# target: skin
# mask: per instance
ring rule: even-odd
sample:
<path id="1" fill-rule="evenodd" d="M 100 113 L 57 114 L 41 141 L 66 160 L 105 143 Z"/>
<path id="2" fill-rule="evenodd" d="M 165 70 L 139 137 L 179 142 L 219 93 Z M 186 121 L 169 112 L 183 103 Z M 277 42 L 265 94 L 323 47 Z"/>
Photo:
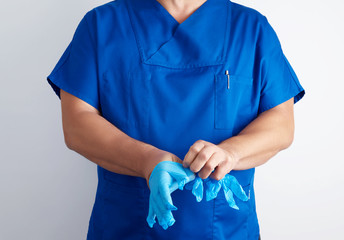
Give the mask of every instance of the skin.
<path id="1" fill-rule="evenodd" d="M 61 89 L 61 105 L 64 139 L 68 148 L 77 152 L 96 164 L 108 170 L 121 174 L 142 177 L 148 182 L 151 172 L 160 161 L 167 161 L 182 162 L 176 155 L 132 138 L 126 134 L 102 117 L 97 109 L 71 94 Z M 212 178 L 219 180 L 232 170 L 243 170 L 259 166 L 266 162 L 273 156 L 287 147 L 292 143 L 294 131 L 293 98 L 261 114 L 244 129 L 241 133 L 218 144 L 214 144 L 203 140 L 196 141 L 190 148 L 184 159 L 183 165 L 190 168 L 194 173 L 199 172 L 199 176 L 204 179 L 211 174 Z M 215 172 L 211 173 L 216 168 Z"/>
<path id="2" fill-rule="evenodd" d="M 98 165 L 110 171 L 122 174 L 141 177 L 145 178 L 149 187 L 148 182 L 151 172 L 158 163 L 162 161 L 170 161 L 182 163 L 182 161 L 175 155 L 130 137 L 100 115 L 99 111 L 95 108 L 82 100 L 67 92 L 60 89 L 62 120 L 64 140 L 68 148 L 82 155 L 86 158 Z"/>
<path id="3" fill-rule="evenodd" d="M 61 89 L 60 93 L 63 130 L 65 143 L 69 149 L 73 150 L 98 165 L 110 171 L 122 174 L 141 177 L 146 179 L 148 185 L 150 175 L 155 166 L 162 161 L 171 161 L 183 163 L 184 167 L 189 167 L 195 173 L 199 172 L 199 176 L 204 179 L 209 176 L 215 179 L 219 180 L 232 170 L 243 170 L 259 166 L 263 164 L 280 151 L 290 146 L 293 140 L 294 130 L 293 98 L 261 114 L 238 135 L 225 140 L 217 145 L 200 139 L 193 144 L 184 158 L 183 162 L 176 155 L 130 137 L 100 115 L 97 109 L 71 94 Z M 180 23 L 190 16 L 195 10 L 205 2 L 204 0 L 158 0 L 175 19 Z"/>
<path id="4" fill-rule="evenodd" d="M 208 177 L 219 180 L 232 170 L 243 170 L 253 168 L 261 165 L 265 163 L 280 151 L 289 147 L 293 141 L 294 135 L 294 115 L 293 110 L 294 102 L 293 97 L 287 101 L 262 113 L 236 136 L 234 136 L 216 145 L 210 142 L 199 140 L 192 145 L 184 158 L 183 167 L 190 167 L 190 170 L 196 173 L 199 172 L 199 177 L 204 179 Z"/>
<path id="5" fill-rule="evenodd" d="M 177 22 L 181 23 L 184 21 L 195 11 L 206 1 L 204 0 L 157 0 L 174 18 Z"/>

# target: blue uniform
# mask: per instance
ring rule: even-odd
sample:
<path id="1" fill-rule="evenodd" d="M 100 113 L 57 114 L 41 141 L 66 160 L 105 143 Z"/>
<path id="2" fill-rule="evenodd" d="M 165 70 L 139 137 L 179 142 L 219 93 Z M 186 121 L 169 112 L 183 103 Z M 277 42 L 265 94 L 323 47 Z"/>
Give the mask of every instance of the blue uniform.
<path id="1" fill-rule="evenodd" d="M 59 97 L 59 88 L 67 91 L 98 109 L 103 117 L 125 133 L 134 138 L 175 154 L 182 159 L 192 144 L 200 139 L 216 144 L 237 134 L 261 113 L 278 105 L 294 97 L 295 103 L 303 97 L 305 92 L 283 52 L 277 36 L 265 16 L 255 10 L 227 0 L 208 0 L 180 25 L 157 0 L 117 0 L 97 7 L 87 12 L 80 22 L 69 45 L 51 73 L 46 79 Z M 172 239 L 257 240 L 259 235 L 259 226 L 256 213 L 253 183 L 255 169 L 240 171 L 231 171 L 250 198 L 247 202 L 236 201 L 240 211 L 229 207 L 221 190 L 216 199 L 207 202 L 205 199 L 198 203 L 190 191 L 176 191 L 172 193 L 173 202 L 179 209 L 173 212 L 176 223 L 165 231 L 157 224 L 151 229 L 145 221 L 148 213 L 149 193 L 145 179 L 113 173 L 98 166 L 98 186 L 94 205 L 89 224 L 88 240 L 133 239 L 155 240 L 160 239 Z"/>

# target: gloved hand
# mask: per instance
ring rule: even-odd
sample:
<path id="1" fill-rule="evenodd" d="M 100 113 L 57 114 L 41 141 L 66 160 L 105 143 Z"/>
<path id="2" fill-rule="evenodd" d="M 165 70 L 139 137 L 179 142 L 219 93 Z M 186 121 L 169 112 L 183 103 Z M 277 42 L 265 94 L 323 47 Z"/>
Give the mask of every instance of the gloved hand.
<path id="1" fill-rule="evenodd" d="M 193 195 L 195 195 L 197 201 L 199 202 L 203 199 L 203 195 L 204 183 L 206 186 L 206 200 L 209 201 L 217 197 L 218 193 L 222 187 L 226 199 L 230 207 L 239 210 L 239 207 L 237 206 L 233 197 L 233 192 L 241 201 L 246 201 L 249 199 L 239 183 L 235 177 L 227 173 L 224 178 L 218 181 L 210 178 L 209 177 L 203 180 L 200 177 L 196 176 L 195 180 L 190 182 L 185 185 L 185 189 L 192 190 Z"/>
<path id="2" fill-rule="evenodd" d="M 172 202 L 171 193 L 178 189 L 183 190 L 184 185 L 189 182 L 195 179 L 195 174 L 190 170 L 186 168 L 180 163 L 169 161 L 162 161 L 156 165 L 151 174 L 149 180 L 150 191 L 149 206 L 149 211 L 148 216 L 146 220 L 149 226 L 152 228 L 155 222 L 155 217 L 157 217 L 159 224 L 166 230 L 168 227 L 173 225 L 175 221 L 172 214 L 171 210 L 177 210 L 177 207 L 174 206 Z"/>

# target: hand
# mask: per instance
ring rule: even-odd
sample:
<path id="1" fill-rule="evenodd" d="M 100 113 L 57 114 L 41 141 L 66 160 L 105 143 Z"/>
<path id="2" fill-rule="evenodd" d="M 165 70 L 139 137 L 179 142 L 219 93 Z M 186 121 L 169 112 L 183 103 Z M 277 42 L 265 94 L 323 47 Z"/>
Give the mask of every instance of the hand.
<path id="1" fill-rule="evenodd" d="M 186 183 L 191 181 L 195 178 L 195 174 L 191 171 L 189 169 L 183 168 L 182 164 L 180 163 L 169 161 L 163 161 L 157 164 L 150 175 L 149 182 L 150 190 L 149 207 L 149 211 L 147 219 L 146 219 L 149 226 L 152 228 L 155 222 L 155 217 L 157 217 L 160 225 L 166 230 L 168 227 L 173 225 L 175 221 L 172 214 L 171 210 L 177 210 L 177 208 L 173 205 L 171 196 L 170 194 L 178 188 L 182 190 Z"/>
<path id="2" fill-rule="evenodd" d="M 210 142 L 199 140 L 192 145 L 187 153 L 184 158 L 183 162 L 183 166 L 188 169 L 188 166 L 192 172 L 198 173 L 198 176 L 203 179 L 210 177 L 216 180 L 220 180 L 227 174 L 236 166 L 237 162 L 233 154 Z"/>
<path id="3" fill-rule="evenodd" d="M 216 198 L 221 188 L 222 187 L 226 199 L 230 207 L 235 208 L 233 209 L 240 210 L 236 203 L 233 197 L 233 193 L 238 198 L 243 201 L 247 201 L 249 198 L 235 177 L 226 173 L 225 177 L 218 181 L 210 178 L 203 180 L 197 176 L 194 181 L 190 182 L 185 185 L 185 189 L 192 190 L 192 192 L 195 196 L 197 201 L 200 202 L 203 198 L 203 194 L 204 182 L 206 187 L 206 200 L 209 201 Z"/>
<path id="4" fill-rule="evenodd" d="M 162 150 L 157 148 L 153 148 L 146 156 L 147 157 L 145 166 L 146 166 L 144 170 L 143 168 L 143 175 L 146 180 L 148 188 L 150 189 L 149 181 L 151 173 L 158 163 L 162 162 L 163 161 L 169 161 L 173 162 L 182 163 L 182 160 L 174 154 L 171 153 L 167 151 Z"/>

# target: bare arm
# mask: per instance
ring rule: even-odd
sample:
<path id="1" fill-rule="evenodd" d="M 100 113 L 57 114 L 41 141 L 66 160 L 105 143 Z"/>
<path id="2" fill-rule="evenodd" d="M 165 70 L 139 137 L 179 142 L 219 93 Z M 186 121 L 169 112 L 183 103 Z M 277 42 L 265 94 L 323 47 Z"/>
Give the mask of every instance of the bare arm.
<path id="1" fill-rule="evenodd" d="M 291 145 L 294 137 L 294 121 L 293 104 L 294 106 L 293 97 L 291 99 L 271 109 L 266 111 L 261 114 L 236 136 L 228 139 L 219 144 L 218 145 L 231 153 L 237 162 L 234 170 L 243 170 L 252 168 L 263 164 L 280 151 L 285 149 Z"/>
<path id="2" fill-rule="evenodd" d="M 206 178 L 210 175 L 217 180 L 221 179 L 232 170 L 243 170 L 252 168 L 263 164 L 280 151 L 290 146 L 293 140 L 294 134 L 294 116 L 293 109 L 294 101 L 293 98 L 277 106 L 262 113 L 236 136 L 227 139 L 216 145 L 202 140 L 196 141 L 190 148 L 184 159 L 183 165 L 190 168 L 193 172 L 199 172 L 200 178 Z"/>
<path id="3" fill-rule="evenodd" d="M 151 172 L 157 163 L 164 160 L 182 162 L 179 158 L 168 152 L 159 149 L 151 145 L 130 137 L 108 121 L 102 117 L 97 109 L 71 94 L 61 89 L 61 99 L 62 119 L 65 142 L 68 148 L 77 152 L 98 165 L 110 171 L 122 174 L 146 178 L 148 180 Z"/>

